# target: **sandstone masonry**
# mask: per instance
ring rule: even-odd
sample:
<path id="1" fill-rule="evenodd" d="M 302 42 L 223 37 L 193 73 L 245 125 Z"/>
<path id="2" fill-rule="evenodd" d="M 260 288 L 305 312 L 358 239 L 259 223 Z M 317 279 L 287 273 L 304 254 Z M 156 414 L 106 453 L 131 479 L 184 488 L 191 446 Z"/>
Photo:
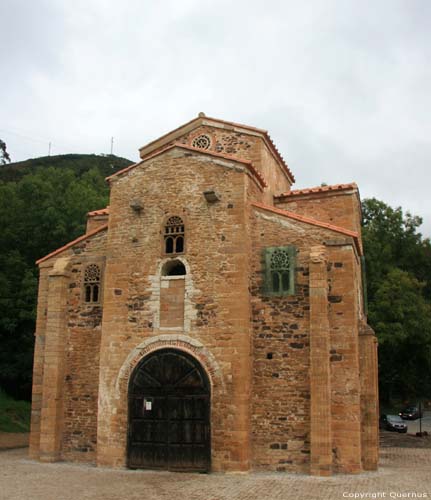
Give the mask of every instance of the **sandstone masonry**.
<path id="1" fill-rule="evenodd" d="M 141 161 L 107 178 L 111 186 L 110 206 L 88 214 L 87 233 L 38 261 L 40 276 L 34 369 L 30 455 L 43 461 L 67 460 L 116 467 L 139 463 L 144 467 L 178 470 L 246 471 L 251 470 L 297 471 L 319 475 L 376 470 L 378 453 L 376 337 L 366 323 L 361 275 L 360 195 L 355 183 L 292 191 L 294 177 L 267 134 L 262 130 L 201 115 L 140 149 Z"/>

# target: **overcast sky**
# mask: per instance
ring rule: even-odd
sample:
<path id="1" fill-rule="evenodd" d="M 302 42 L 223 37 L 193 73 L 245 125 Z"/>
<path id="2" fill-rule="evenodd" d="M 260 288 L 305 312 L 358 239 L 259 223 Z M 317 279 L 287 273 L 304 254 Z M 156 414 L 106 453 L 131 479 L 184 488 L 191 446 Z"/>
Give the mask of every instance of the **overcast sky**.
<path id="1" fill-rule="evenodd" d="M 357 181 L 362 197 L 375 197 L 424 217 L 423 234 L 431 235 L 430 161 L 431 157 L 431 0 L 302 0 L 267 1 L 247 0 L 214 1 L 196 0 L 0 0 L 1 75 L 0 136 L 6 143 L 13 161 L 47 155 L 49 142 L 53 142 L 51 154 L 78 153 L 109 153 L 112 135 L 115 154 L 137 161 L 139 147 L 196 116 L 200 110 L 211 116 L 267 129 L 296 177 L 295 188 Z"/>

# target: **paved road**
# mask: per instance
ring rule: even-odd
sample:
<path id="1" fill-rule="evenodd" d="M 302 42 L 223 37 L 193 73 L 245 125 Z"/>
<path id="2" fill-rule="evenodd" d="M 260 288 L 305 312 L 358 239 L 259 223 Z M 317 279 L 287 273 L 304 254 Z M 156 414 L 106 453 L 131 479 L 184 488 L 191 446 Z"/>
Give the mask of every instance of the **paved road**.
<path id="1" fill-rule="evenodd" d="M 413 433 L 419 432 L 420 424 L 420 420 L 418 419 L 413 421 L 411 420 L 405 420 L 405 422 L 408 426 L 408 433 Z M 431 434 L 431 415 L 430 413 L 426 413 L 422 419 L 422 431 L 426 431 Z"/>
<path id="2" fill-rule="evenodd" d="M 381 456 L 381 465 L 378 472 L 355 475 L 339 475 L 329 478 L 320 478 L 284 473 L 215 474 L 208 475 L 106 469 L 67 463 L 43 464 L 27 459 L 26 449 L 0 451 L 0 500 L 9 500 L 177 500 L 287 500 L 291 499 L 322 500 L 336 500 L 346 498 L 355 498 L 355 494 L 369 494 L 365 498 L 372 498 L 372 493 L 377 498 L 402 498 L 401 494 L 417 494 L 412 498 L 431 498 L 431 449 L 419 449 L 383 448 Z"/>
<path id="3" fill-rule="evenodd" d="M 430 435 L 431 433 L 431 411 L 427 410 L 428 411 L 424 411 L 424 414 L 422 420 L 422 431 L 427 431 Z M 402 420 L 406 423 L 408 427 L 408 433 L 410 434 L 414 434 L 419 431 L 420 427 L 420 420 L 418 419 L 416 420 Z M 393 412 L 394 415 L 398 415 L 398 413 Z"/>

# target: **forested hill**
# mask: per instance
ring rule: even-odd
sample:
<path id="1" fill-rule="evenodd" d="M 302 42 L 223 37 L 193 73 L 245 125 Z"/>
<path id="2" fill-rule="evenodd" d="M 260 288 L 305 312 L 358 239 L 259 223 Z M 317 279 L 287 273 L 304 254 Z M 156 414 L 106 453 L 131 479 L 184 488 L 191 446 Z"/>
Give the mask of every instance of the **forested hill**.
<path id="1" fill-rule="evenodd" d="M 49 167 L 64 169 L 71 169 L 79 176 L 93 168 L 97 168 L 102 176 L 108 176 L 117 171 L 128 166 L 133 163 L 132 161 L 112 155 L 80 154 L 65 154 L 67 155 L 47 156 L 4 165 L 0 165 L 0 181 L 17 181 L 27 174 L 36 172 L 42 169 Z"/>
<path id="2" fill-rule="evenodd" d="M 113 156 L 69 154 L 65 155 L 44 157 L 0 166 L 0 387 L 19 398 L 29 398 L 31 389 L 32 353 L 33 349 L 37 292 L 38 271 L 35 261 L 85 232 L 86 212 L 107 206 L 109 191 L 105 177 L 131 164 L 129 160 Z"/>

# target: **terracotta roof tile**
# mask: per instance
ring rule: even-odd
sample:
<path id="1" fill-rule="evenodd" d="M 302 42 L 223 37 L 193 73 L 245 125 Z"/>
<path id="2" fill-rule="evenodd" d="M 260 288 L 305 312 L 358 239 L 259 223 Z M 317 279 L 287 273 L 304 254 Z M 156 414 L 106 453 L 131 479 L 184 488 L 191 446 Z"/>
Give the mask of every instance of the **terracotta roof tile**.
<path id="1" fill-rule="evenodd" d="M 109 215 L 109 206 L 106 207 L 102 209 L 91 211 L 87 213 L 87 216 L 92 216 L 105 215 Z"/>
<path id="2" fill-rule="evenodd" d="M 268 132 L 268 131 L 247 125 L 237 123 L 210 117 L 203 115 L 205 116 L 199 116 L 182 125 L 171 131 L 148 143 L 139 149 L 141 151 L 146 148 L 149 147 L 160 140 L 190 125 L 196 121 L 211 121 L 251 131 L 262 135 L 270 150 L 274 155 L 293 184 L 295 182 L 295 178 L 284 159 L 277 149 Z"/>
<path id="3" fill-rule="evenodd" d="M 38 265 L 43 262 L 52 257 L 53 257 L 79 243 L 107 229 L 108 227 L 108 223 L 94 230 L 79 237 L 54 251 L 47 255 L 36 261 L 37 266 Z"/>
<path id="4" fill-rule="evenodd" d="M 347 184 L 340 184 L 325 186 L 321 186 L 294 190 L 287 192 L 274 196 L 274 198 L 278 198 L 293 197 L 303 195 L 318 194 L 327 192 L 347 190 L 350 189 L 357 189 L 357 183 L 349 183 Z"/>
<path id="5" fill-rule="evenodd" d="M 275 213 L 289 218 L 297 221 L 328 229 L 336 232 L 353 238 L 357 249 L 359 254 L 362 255 L 362 250 L 360 241 L 358 233 L 341 227 L 311 218 L 306 216 L 300 215 L 291 211 L 281 209 L 256 202 L 252 202 L 251 205 L 261 209 Z"/>
<path id="6" fill-rule="evenodd" d="M 281 154 L 279 152 L 268 132 L 268 131 L 250 126 L 246 125 L 239 124 L 237 123 L 209 117 L 204 117 L 211 120 L 227 124 L 232 126 L 246 129 L 257 132 L 263 135 L 266 139 L 268 143 L 269 148 L 280 162 L 285 170 L 285 171 L 290 178 L 292 182 L 295 182 L 295 178 Z"/>
<path id="7" fill-rule="evenodd" d="M 107 182 L 116 176 L 121 175 L 135 168 L 146 161 L 159 155 L 176 147 L 201 154 L 217 157 L 243 164 L 245 165 L 248 170 L 254 177 L 262 189 L 268 186 L 264 178 L 259 171 L 256 170 L 251 161 L 238 158 L 233 156 L 215 152 L 214 151 L 197 148 L 180 143 L 175 142 L 175 143 L 169 145 L 164 148 L 152 153 L 145 157 L 138 163 L 127 167 L 106 178 Z"/>

